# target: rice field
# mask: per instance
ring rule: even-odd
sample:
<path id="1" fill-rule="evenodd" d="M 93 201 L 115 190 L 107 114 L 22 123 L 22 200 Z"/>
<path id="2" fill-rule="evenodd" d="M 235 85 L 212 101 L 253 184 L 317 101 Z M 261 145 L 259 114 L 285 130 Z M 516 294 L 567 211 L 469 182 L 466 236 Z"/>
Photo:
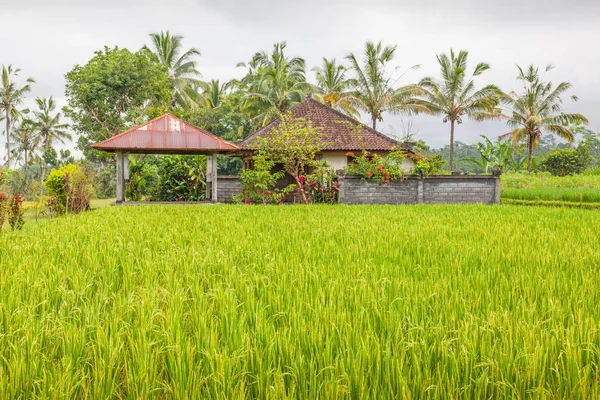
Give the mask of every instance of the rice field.
<path id="1" fill-rule="evenodd" d="M 0 398 L 134 398 L 145 399 L 228 398 L 598 398 L 600 391 L 600 215 L 597 211 L 508 206 L 184 206 L 112 207 L 0 234 Z"/>
<path id="2" fill-rule="evenodd" d="M 508 188 L 501 191 L 501 196 L 506 199 L 529 200 L 556 201 L 584 203 L 600 203 L 600 189 L 588 188 L 524 188 L 520 189 Z"/>

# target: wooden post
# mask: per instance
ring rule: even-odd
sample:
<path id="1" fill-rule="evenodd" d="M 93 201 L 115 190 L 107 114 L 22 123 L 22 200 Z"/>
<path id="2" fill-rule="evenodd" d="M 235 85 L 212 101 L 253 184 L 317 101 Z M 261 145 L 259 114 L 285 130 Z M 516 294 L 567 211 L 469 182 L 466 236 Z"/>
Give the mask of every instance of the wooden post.
<path id="1" fill-rule="evenodd" d="M 205 201 L 209 201 L 211 194 L 211 188 L 212 176 L 211 178 L 212 169 L 211 165 L 212 163 L 212 159 L 211 155 L 207 155 L 206 160 L 207 167 L 206 168 L 206 176 L 205 197 Z"/>
<path id="2" fill-rule="evenodd" d="M 212 169 L 211 173 L 212 179 L 212 183 L 211 187 L 212 191 L 211 198 L 212 203 L 217 203 L 218 199 L 217 182 L 218 184 L 217 169 L 217 153 L 213 153 L 211 156 L 212 160 L 211 167 Z"/>
<path id="3" fill-rule="evenodd" d="M 116 184 L 116 203 L 119 204 L 123 203 L 125 200 L 125 185 L 124 162 L 124 154 L 121 152 L 116 152 L 116 171 L 117 175 Z"/>

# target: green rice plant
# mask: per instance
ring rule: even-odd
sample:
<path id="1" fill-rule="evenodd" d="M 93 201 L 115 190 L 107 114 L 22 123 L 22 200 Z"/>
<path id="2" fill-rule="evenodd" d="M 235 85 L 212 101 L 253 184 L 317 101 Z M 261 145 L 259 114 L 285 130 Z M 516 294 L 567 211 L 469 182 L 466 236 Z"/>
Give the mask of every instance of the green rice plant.
<path id="1" fill-rule="evenodd" d="M 584 188 L 532 188 L 518 189 L 506 188 L 501 191 L 501 197 L 503 198 L 523 200 L 538 200 L 551 201 L 574 202 L 596 203 L 600 203 L 600 189 Z"/>
<path id="2" fill-rule="evenodd" d="M 545 188 L 583 188 L 600 189 L 600 175 L 588 175 L 584 174 L 560 177 L 561 176 L 553 176 L 549 173 L 546 172 L 542 173 L 534 173 L 530 175 L 522 173 L 506 173 L 501 176 L 501 183 L 502 189 Z"/>
<path id="3" fill-rule="evenodd" d="M 325 205 L 273 207 L 236 206 L 156 206 L 112 207 L 26 226 L 22 231 L 0 233 L 0 398 L 133 398 L 156 399 L 216 398 L 223 399 L 252 398 L 598 398 L 600 394 L 600 274 L 599 212 L 579 209 L 507 206 L 337 206 Z"/>

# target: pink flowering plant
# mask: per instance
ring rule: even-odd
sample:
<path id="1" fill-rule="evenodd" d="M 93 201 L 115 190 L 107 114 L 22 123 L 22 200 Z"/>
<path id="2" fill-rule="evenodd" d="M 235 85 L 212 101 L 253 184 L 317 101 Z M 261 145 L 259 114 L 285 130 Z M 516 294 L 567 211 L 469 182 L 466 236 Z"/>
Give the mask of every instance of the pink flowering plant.
<path id="1" fill-rule="evenodd" d="M 322 203 L 331 204 L 336 203 L 339 190 L 339 186 L 335 172 L 326 162 L 317 165 L 313 171 L 310 174 L 301 176 L 299 181 L 303 187 L 303 190 L 307 193 L 311 203 Z"/>

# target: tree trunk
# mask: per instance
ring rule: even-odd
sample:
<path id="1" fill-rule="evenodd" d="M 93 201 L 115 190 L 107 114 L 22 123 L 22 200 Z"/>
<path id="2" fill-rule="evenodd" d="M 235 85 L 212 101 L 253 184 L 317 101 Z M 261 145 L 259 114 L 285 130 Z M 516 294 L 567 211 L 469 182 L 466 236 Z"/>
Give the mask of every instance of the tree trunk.
<path id="1" fill-rule="evenodd" d="M 7 109 L 6 114 L 6 136 L 7 144 L 6 142 L 7 153 L 7 157 L 6 164 L 9 169 L 10 167 L 10 119 L 10 115 Z"/>
<path id="2" fill-rule="evenodd" d="M 450 167 L 450 171 L 454 171 L 454 137 L 455 121 L 451 119 L 451 123 L 450 144 L 450 156 L 449 161 Z"/>
<path id="3" fill-rule="evenodd" d="M 308 204 L 308 199 L 305 192 L 302 184 L 299 180 L 299 179 L 298 175 L 292 175 L 298 187 L 304 204 Z"/>
<path id="4" fill-rule="evenodd" d="M 24 150 L 24 159 L 25 163 L 24 168 L 24 190 L 27 190 L 26 185 L 27 187 L 28 169 L 28 151 L 26 147 Z"/>
<path id="5" fill-rule="evenodd" d="M 533 139 L 532 135 L 529 135 L 528 138 L 527 150 L 528 154 L 528 167 L 527 165 L 528 174 L 531 174 L 532 164 L 532 145 Z"/>
<path id="6" fill-rule="evenodd" d="M 372 115 L 372 129 L 376 130 L 376 126 L 377 118 L 375 115 Z"/>

